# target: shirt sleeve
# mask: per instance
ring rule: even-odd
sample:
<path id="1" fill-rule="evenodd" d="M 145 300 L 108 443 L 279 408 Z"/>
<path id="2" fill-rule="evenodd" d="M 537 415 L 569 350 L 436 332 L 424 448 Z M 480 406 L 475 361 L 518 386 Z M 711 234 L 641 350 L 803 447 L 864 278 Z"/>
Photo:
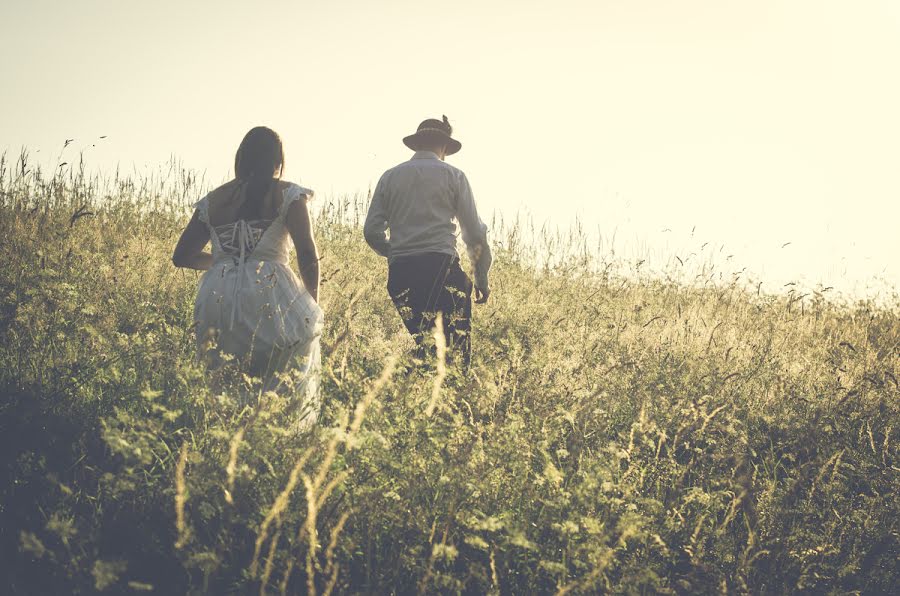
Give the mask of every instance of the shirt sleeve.
<path id="1" fill-rule="evenodd" d="M 488 274 L 492 261 L 492 257 L 489 244 L 487 240 L 487 227 L 481 220 L 478 214 L 472 190 L 465 174 L 459 171 L 458 179 L 457 216 L 460 226 L 463 240 L 474 269 L 475 286 L 482 290 L 488 290 Z"/>
<path id="2" fill-rule="evenodd" d="M 386 232 L 388 227 L 386 198 L 387 190 L 386 173 L 380 179 L 373 194 L 364 226 L 364 236 L 366 241 L 375 252 L 384 257 L 389 257 L 390 247 Z"/>

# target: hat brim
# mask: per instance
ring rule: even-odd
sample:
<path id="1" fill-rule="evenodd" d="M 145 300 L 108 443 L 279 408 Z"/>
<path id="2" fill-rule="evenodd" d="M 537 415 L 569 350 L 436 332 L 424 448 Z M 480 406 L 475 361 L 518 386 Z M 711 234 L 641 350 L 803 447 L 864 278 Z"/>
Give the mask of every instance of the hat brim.
<path id="1" fill-rule="evenodd" d="M 433 144 L 435 140 L 447 143 L 446 155 L 451 155 L 457 153 L 461 148 L 461 143 L 451 137 L 443 135 L 438 135 L 428 132 L 418 132 L 403 138 L 403 143 L 409 148 L 414 151 L 418 151 L 423 149 L 423 145 L 426 146 Z"/>

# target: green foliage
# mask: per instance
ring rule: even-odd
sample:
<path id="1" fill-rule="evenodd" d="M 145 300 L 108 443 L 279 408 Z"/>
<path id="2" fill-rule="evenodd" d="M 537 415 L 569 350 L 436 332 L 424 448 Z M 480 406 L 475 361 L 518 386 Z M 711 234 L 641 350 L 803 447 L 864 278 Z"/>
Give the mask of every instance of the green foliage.
<path id="1" fill-rule="evenodd" d="M 452 367 L 436 389 L 434 366 L 415 366 L 407 355 L 410 343 L 385 292 L 385 264 L 364 246 L 358 226 L 366 205 L 357 200 L 334 201 L 318 206 L 317 237 L 323 253 L 324 363 L 322 424 L 311 432 L 297 433 L 286 398 L 260 392 L 250 379 L 208 379 L 194 362 L 191 314 L 198 276 L 172 267 L 168 258 L 201 186 L 193 176 L 174 167 L 145 179 L 87 177 L 83 169 L 61 170 L 49 179 L 29 168 L 25 154 L 16 165 L 0 159 L 0 455 L 0 539 L 8 593 L 365 592 L 375 593 L 890 592 L 900 581 L 898 558 L 900 393 L 897 380 L 900 334 L 896 295 L 884 304 L 842 302 L 822 296 L 760 295 L 735 280 L 691 280 L 628 271 L 629 263 L 592 256 L 575 233 L 565 243 L 547 236 L 533 253 L 519 227 L 497 227 L 493 301 L 475 312 L 474 363 L 468 375 Z"/>

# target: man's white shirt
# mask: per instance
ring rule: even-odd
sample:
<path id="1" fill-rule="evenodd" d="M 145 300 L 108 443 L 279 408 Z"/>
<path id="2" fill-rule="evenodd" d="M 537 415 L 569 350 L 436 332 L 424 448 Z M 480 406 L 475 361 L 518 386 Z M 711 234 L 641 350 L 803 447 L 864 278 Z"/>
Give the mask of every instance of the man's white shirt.
<path id="1" fill-rule="evenodd" d="M 375 188 L 364 227 L 365 239 L 376 252 L 392 260 L 402 256 L 428 252 L 436 252 L 458 256 L 456 219 L 474 268 L 475 285 L 482 290 L 488 290 L 488 273 L 492 259 L 486 235 L 487 227 L 479 218 L 471 188 L 465 175 L 462 171 L 439 159 L 435 153 L 428 151 L 417 151 L 411 159 L 385 172 Z"/>

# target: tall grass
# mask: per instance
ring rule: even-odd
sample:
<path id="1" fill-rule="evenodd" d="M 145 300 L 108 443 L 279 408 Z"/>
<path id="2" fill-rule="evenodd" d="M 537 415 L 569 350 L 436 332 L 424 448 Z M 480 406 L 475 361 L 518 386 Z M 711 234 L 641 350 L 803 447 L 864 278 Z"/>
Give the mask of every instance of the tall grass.
<path id="1" fill-rule="evenodd" d="M 264 392 L 247 405 L 236 397 L 256 387 L 249 378 L 219 393 L 194 364 L 191 316 L 198 275 L 172 268 L 168 257 L 204 182 L 174 165 L 150 176 L 89 175 L 82 164 L 45 175 L 22 154 L 15 162 L 0 158 L 0 522 L 6 593 L 113 593 L 320 593 L 889 592 L 898 585 L 900 336 L 896 295 L 876 304 L 831 301 L 821 294 L 758 295 L 751 282 L 688 283 L 676 275 L 652 275 L 594 250 L 577 234 L 530 239 L 519 225 L 496 225 L 492 301 L 475 312 L 473 364 L 467 376 L 451 365 L 411 366 L 410 342 L 385 292 L 385 263 L 364 246 L 358 225 L 366 206 L 364 200 L 332 200 L 319 206 L 315 229 L 323 255 L 324 411 L 319 428 L 299 436 L 288 422 L 292 410 L 282 397 Z"/>

